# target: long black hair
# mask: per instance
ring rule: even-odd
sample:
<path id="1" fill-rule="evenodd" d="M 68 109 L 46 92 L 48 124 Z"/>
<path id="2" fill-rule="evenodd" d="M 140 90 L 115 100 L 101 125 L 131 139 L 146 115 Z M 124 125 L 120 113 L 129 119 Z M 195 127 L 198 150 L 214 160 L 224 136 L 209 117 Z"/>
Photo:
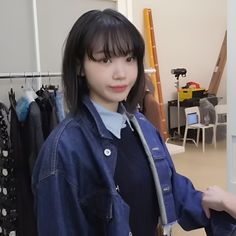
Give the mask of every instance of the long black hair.
<path id="1" fill-rule="evenodd" d="M 144 93 L 145 81 L 144 68 L 143 61 L 145 48 L 143 39 L 141 35 L 134 25 L 124 16 L 115 10 L 110 9 L 106 9 L 102 11 L 98 10 L 91 10 L 82 15 L 75 23 L 70 31 L 66 41 L 64 52 L 62 68 L 64 92 L 67 105 L 70 113 L 75 114 L 80 111 L 82 104 L 83 97 L 89 93 L 89 92 L 86 80 L 83 76 L 83 69 L 85 56 L 87 55 L 89 59 L 94 60 L 93 54 L 99 43 L 102 43 L 103 51 L 106 57 L 111 57 L 111 54 L 117 56 L 125 56 L 131 53 L 137 59 L 138 71 L 137 79 L 128 96 L 125 103 L 126 108 L 129 112 L 133 112 Z"/>

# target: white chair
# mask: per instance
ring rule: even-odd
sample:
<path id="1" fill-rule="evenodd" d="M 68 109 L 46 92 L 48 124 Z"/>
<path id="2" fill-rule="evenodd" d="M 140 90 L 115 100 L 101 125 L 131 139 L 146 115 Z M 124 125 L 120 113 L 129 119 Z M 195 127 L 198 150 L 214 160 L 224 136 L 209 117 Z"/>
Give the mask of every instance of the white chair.
<path id="1" fill-rule="evenodd" d="M 166 145 L 169 152 L 171 156 L 174 155 L 178 154 L 183 153 L 185 152 L 185 148 L 182 146 L 166 142 Z"/>
<path id="2" fill-rule="evenodd" d="M 216 141 L 217 131 L 217 127 L 220 126 L 227 126 L 227 105 L 225 104 L 219 104 L 215 106 L 215 112 L 216 116 L 215 117 L 215 125 L 214 130 L 215 128 L 214 134 L 214 138 Z"/>
<path id="3" fill-rule="evenodd" d="M 214 133 L 215 131 L 215 124 L 213 124 L 205 125 L 200 123 L 200 113 L 198 105 L 193 107 L 191 107 L 185 108 L 185 112 L 186 122 L 185 130 L 183 142 L 183 146 L 185 147 L 186 142 L 187 138 L 187 134 L 189 129 L 192 129 L 197 130 L 197 140 L 196 138 L 197 143 L 193 138 L 192 140 L 198 148 L 200 129 L 202 130 L 202 149 L 204 153 L 205 151 L 205 130 L 211 128 L 212 128 L 213 132 L 213 139 L 214 147 L 216 147 L 216 141 Z"/>

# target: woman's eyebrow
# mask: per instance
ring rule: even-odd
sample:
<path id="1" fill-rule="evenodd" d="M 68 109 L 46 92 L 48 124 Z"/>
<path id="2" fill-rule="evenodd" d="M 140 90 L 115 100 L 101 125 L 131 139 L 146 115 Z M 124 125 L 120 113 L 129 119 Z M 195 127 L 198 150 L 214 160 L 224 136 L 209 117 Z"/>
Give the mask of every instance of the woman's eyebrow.
<path id="1" fill-rule="evenodd" d="M 103 49 L 101 50 L 96 51 L 92 54 L 95 55 L 99 55 L 97 56 L 102 55 L 112 55 L 110 56 L 114 55 L 115 57 L 116 53 L 112 51 L 110 51 L 110 50 L 105 52 Z M 127 55 L 132 54 L 135 52 L 132 50 L 127 50 L 125 53 Z"/>
<path id="2" fill-rule="evenodd" d="M 102 50 L 98 51 L 96 51 L 92 54 L 97 54 L 95 55 L 100 54 L 104 54 L 104 51 Z"/>
<path id="3" fill-rule="evenodd" d="M 115 54 L 111 51 L 106 51 L 106 52 L 103 50 L 99 50 L 101 51 L 96 51 L 92 54 L 95 56 L 98 56 L 103 55 L 101 56 L 106 55 L 111 55 Z"/>

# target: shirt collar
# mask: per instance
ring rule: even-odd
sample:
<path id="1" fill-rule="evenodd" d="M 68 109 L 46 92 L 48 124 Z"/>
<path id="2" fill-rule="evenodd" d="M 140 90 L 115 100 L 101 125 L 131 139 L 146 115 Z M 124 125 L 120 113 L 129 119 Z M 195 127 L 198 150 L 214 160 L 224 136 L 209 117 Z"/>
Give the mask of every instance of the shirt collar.
<path id="1" fill-rule="evenodd" d="M 131 129 L 132 131 L 133 129 L 123 107 L 121 106 L 119 106 L 119 112 L 113 112 L 103 107 L 95 102 L 91 100 L 96 109 L 100 116 L 105 126 L 113 135 L 119 139 L 121 138 L 121 129 L 126 127 L 126 122 L 127 122 Z"/>

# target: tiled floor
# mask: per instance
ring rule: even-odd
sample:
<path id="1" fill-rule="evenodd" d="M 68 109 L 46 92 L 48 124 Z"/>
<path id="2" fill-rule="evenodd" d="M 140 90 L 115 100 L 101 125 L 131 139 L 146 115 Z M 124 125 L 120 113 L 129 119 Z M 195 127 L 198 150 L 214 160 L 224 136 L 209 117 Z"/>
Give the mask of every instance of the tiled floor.
<path id="1" fill-rule="evenodd" d="M 226 189 L 227 178 L 226 175 L 226 140 L 222 140 L 217 142 L 217 147 L 215 150 L 212 144 L 206 144 L 206 150 L 204 154 L 200 145 L 198 148 L 191 142 L 186 144 L 186 149 L 185 153 L 175 155 L 172 157 L 177 171 L 191 179 L 194 185 L 197 189 L 202 190 L 206 189 L 210 185 L 214 185 L 216 184 L 225 189 Z M 194 230 L 189 232 L 184 231 L 179 225 L 175 225 L 172 232 L 172 236 L 185 236 L 189 235 L 194 236 L 204 236 L 206 235 L 203 229 Z"/>

